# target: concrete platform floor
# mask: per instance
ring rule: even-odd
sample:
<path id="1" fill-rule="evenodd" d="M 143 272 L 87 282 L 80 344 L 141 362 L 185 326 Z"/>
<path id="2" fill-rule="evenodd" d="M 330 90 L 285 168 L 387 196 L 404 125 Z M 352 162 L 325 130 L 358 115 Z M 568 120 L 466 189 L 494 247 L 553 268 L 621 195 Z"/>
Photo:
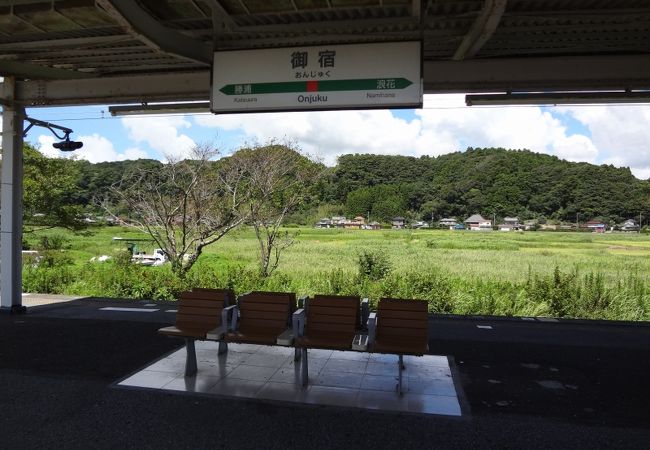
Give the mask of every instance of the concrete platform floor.
<path id="1" fill-rule="evenodd" d="M 334 449 L 433 448 L 620 449 L 647 449 L 650 438 L 650 382 L 650 324 L 563 320 L 553 322 L 507 318 L 431 315 L 428 344 L 433 353 L 448 355 L 462 415 L 415 414 L 385 409 L 372 409 L 182 392 L 172 390 L 120 387 L 115 384 L 182 348 L 182 341 L 158 335 L 157 330 L 174 322 L 175 303 L 89 298 L 27 308 L 24 315 L 0 314 L 0 448 L 105 448 L 109 449 L 286 448 Z"/>

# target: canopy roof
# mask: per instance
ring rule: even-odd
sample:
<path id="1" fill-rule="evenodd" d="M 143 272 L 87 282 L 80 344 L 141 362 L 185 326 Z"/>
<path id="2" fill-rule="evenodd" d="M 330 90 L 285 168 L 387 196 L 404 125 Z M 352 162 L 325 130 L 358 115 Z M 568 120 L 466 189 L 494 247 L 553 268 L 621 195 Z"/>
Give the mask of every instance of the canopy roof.
<path id="1" fill-rule="evenodd" d="M 650 2 L 644 0 L 100 0 L 10 0 L 0 2 L 0 74 L 30 81 L 19 84 L 18 96 L 26 105 L 137 102 L 167 100 L 208 99 L 209 74 L 213 50 L 412 40 L 422 40 L 425 92 L 464 92 L 494 90 L 532 90 L 647 89 L 650 76 Z"/>

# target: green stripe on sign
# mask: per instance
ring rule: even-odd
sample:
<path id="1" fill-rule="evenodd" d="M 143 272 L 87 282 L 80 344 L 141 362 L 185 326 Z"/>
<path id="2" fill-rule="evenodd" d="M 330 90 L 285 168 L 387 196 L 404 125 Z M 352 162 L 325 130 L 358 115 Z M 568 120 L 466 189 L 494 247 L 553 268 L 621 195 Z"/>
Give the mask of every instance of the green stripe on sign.
<path id="1" fill-rule="evenodd" d="M 283 93 L 320 92 L 371 90 L 391 90 L 404 89 L 413 84 L 410 80 L 403 78 L 379 78 L 375 79 L 326 80 L 313 80 L 317 85 L 317 91 L 307 89 L 307 81 L 276 82 L 270 83 L 257 83 L 229 84 L 222 87 L 219 91 L 226 95 L 251 95 L 260 94 Z"/>

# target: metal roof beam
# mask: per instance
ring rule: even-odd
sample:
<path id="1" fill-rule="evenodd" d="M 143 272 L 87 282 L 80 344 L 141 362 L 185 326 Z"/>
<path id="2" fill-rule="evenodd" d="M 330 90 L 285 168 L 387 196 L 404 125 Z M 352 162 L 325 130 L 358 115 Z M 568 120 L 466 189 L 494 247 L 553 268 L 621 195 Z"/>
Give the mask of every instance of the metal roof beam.
<path id="1" fill-rule="evenodd" d="M 195 61 L 210 66 L 212 58 L 212 49 L 202 41 L 191 38 L 177 31 L 164 26 L 140 7 L 136 1 L 130 0 L 97 0 L 98 4 L 104 8 L 108 14 L 115 18 L 128 32 L 152 47 L 163 52 Z"/>
<path id="2" fill-rule="evenodd" d="M 80 80 L 31 81 L 17 82 L 17 88 L 16 101 L 27 106 L 73 105 L 139 103 L 174 101 L 207 100 L 210 95 L 210 76 L 209 71 L 157 75 L 121 76 Z"/>
<path id="3" fill-rule="evenodd" d="M 74 79 L 94 77 L 93 73 L 81 72 L 31 64 L 10 60 L 0 60 L 0 76 L 13 76 L 24 79 Z"/>
<path id="4" fill-rule="evenodd" d="M 650 89 L 650 55 L 612 55 L 608 56 L 534 57 L 526 58 L 525 63 L 519 58 L 478 59 L 459 61 L 424 61 L 423 66 L 424 92 L 429 93 L 502 92 L 521 90 L 531 92 L 537 90 L 578 91 L 601 90 Z"/>
<path id="5" fill-rule="evenodd" d="M 212 11 L 212 17 L 213 25 L 215 32 L 220 31 L 232 31 L 238 28 L 236 24 L 233 19 L 225 8 L 221 4 L 219 0 L 205 0 L 207 4 L 211 7 Z"/>
<path id="6" fill-rule="evenodd" d="M 133 36 L 127 35 L 113 35 L 111 36 L 100 36 L 76 38 L 55 39 L 45 40 L 24 41 L 0 44 L 0 51 L 20 51 L 38 49 L 63 49 L 68 48 L 75 49 L 95 45 L 104 45 L 120 43 L 134 40 Z"/>
<path id="7" fill-rule="evenodd" d="M 520 59 L 514 58 L 455 61 L 424 61 L 424 88 L 426 93 L 504 92 L 520 90 L 532 91 L 545 89 L 558 90 L 599 90 L 646 89 L 650 87 L 650 56 L 623 55 L 619 56 L 559 57 L 527 58 L 526 64 L 522 64 Z M 139 103 L 174 101 L 206 100 L 210 93 L 210 77 L 207 71 L 163 75 L 127 76 L 78 80 L 34 81 L 18 82 L 16 99 L 27 106 Z"/>
<path id="8" fill-rule="evenodd" d="M 484 6 L 473 24 L 456 51 L 452 59 L 457 61 L 473 57 L 490 38 L 497 28 L 506 7 L 507 0 L 485 0 Z"/>
<path id="9" fill-rule="evenodd" d="M 351 34 L 349 28 L 364 30 L 373 29 L 382 29 L 387 27 L 394 28 L 399 28 L 409 26 L 415 27 L 419 26 L 419 19 L 412 17 L 403 17 L 401 18 L 354 19 L 346 20 L 326 20 L 315 22 L 307 22 L 284 24 L 256 25 L 242 26 L 238 27 L 235 31 L 243 33 L 268 33 L 289 34 L 302 33 L 313 34 L 336 31 L 343 33 Z"/>

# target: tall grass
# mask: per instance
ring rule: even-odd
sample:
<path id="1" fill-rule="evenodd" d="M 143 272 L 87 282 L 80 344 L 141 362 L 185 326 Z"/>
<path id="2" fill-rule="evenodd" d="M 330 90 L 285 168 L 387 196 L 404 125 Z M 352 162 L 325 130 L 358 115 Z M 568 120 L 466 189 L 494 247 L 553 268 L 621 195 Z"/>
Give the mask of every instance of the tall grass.
<path id="1" fill-rule="evenodd" d="M 444 231 L 400 231 L 302 230 L 300 240 L 284 253 L 280 268 L 272 277 L 259 277 L 256 262 L 256 243 L 252 233 L 244 228 L 212 246 L 198 261 L 185 280 L 176 279 L 167 267 L 143 267 L 128 264 L 123 257 L 123 244 L 110 243 L 113 235 L 141 237 L 114 226 L 109 229 L 99 229 L 95 235 L 82 238 L 69 235 L 65 250 L 48 250 L 43 264 L 28 262 L 23 266 L 23 282 L 25 291 L 79 295 L 173 300 L 181 291 L 195 287 L 228 287 L 239 293 L 254 290 L 292 291 L 300 295 L 327 294 L 358 295 L 369 298 L 374 305 L 382 297 L 427 299 L 430 311 L 444 313 L 519 316 L 543 316 L 627 320 L 650 320 L 650 237 L 641 235 L 614 235 L 598 236 L 573 233 L 459 233 Z M 90 258 L 102 254 L 112 255 L 113 259 L 105 263 L 89 263 Z"/>

